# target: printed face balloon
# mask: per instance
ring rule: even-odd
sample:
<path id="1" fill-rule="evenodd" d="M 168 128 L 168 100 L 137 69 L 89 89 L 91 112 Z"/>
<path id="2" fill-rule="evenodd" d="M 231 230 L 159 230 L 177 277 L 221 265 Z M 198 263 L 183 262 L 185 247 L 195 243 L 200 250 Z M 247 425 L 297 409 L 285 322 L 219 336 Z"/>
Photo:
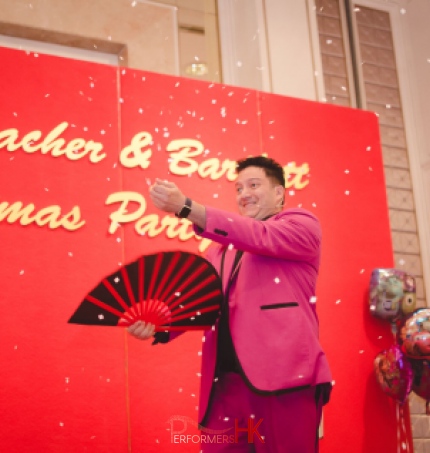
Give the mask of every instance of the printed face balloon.
<path id="1" fill-rule="evenodd" d="M 407 319 L 405 321 L 400 329 L 399 342 L 404 353 L 409 357 L 415 359 L 430 359 L 430 309 L 418 309 Z"/>
<path id="2" fill-rule="evenodd" d="M 393 345 L 392 347 L 379 353 L 374 360 L 374 369 L 377 380 L 382 390 L 387 394 L 398 401 L 399 403 L 403 404 L 411 390 L 412 386 L 412 381 L 413 375 L 412 366 L 409 360 L 402 352 L 398 345 Z"/>
<path id="3" fill-rule="evenodd" d="M 414 278 L 403 271 L 395 269 L 388 269 L 381 268 L 374 269 L 371 275 L 369 290 L 369 304 L 372 315 L 391 322 L 401 319 L 407 316 L 415 310 L 416 303 L 415 294 L 416 290 Z"/>

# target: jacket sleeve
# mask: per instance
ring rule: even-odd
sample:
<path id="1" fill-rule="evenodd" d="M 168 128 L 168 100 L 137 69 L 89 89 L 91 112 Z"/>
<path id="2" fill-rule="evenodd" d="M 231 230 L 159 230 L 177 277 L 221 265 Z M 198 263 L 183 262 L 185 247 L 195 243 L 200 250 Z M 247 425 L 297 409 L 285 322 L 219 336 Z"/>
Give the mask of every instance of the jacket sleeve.
<path id="1" fill-rule="evenodd" d="M 210 207 L 206 207 L 206 228 L 203 230 L 195 226 L 195 233 L 203 237 L 207 238 L 226 246 L 231 244 L 237 249 L 257 254 L 292 260 L 307 261 L 318 257 L 320 252 L 321 238 L 321 229 L 318 219 L 311 213 L 303 209 L 288 209 L 264 221 L 258 220 Z"/>

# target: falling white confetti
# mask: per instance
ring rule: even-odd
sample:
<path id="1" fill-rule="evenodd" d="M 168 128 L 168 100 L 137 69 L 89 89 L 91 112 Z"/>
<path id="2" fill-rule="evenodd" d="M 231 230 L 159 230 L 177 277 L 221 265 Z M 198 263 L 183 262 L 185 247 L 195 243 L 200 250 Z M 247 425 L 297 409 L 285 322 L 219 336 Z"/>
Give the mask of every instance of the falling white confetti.
<path id="1" fill-rule="evenodd" d="M 336 304 L 340 304 L 341 302 L 341 301 L 339 298 L 337 301 L 336 299 Z"/>
<path id="2" fill-rule="evenodd" d="M 362 354 L 364 353 L 364 350 L 360 350 L 359 353 Z"/>
<path id="3" fill-rule="evenodd" d="M 114 280 L 115 283 L 119 283 L 120 279 L 119 277 L 115 277 Z"/>
<path id="4" fill-rule="evenodd" d="M 99 314 L 98 317 L 98 319 L 103 320 L 104 319 L 104 315 L 103 314 Z"/>
<path id="5" fill-rule="evenodd" d="M 350 193 L 349 189 L 348 191 L 347 189 L 345 192 L 345 195 L 349 195 Z"/>
<path id="6" fill-rule="evenodd" d="M 277 276 L 275 279 L 274 277 L 274 281 L 276 284 L 280 283 L 280 280 Z"/>
<path id="7" fill-rule="evenodd" d="M 197 355 L 200 356 L 202 356 L 202 351 L 198 351 Z"/>
<path id="8" fill-rule="evenodd" d="M 121 242 L 121 238 L 116 238 L 116 240 L 119 244 Z"/>
<path id="9" fill-rule="evenodd" d="M 405 260 L 402 258 L 400 259 L 399 260 L 399 264 L 403 266 L 405 264 Z"/>
<path id="10" fill-rule="evenodd" d="M 132 7 L 135 7 L 137 5 L 137 1 L 133 1 L 131 4 Z"/>
<path id="11" fill-rule="evenodd" d="M 179 388 L 178 391 L 179 392 L 181 393 L 183 390 L 182 388 Z"/>
<path id="12" fill-rule="evenodd" d="M 122 98 L 120 98 L 119 101 L 119 103 L 124 103 L 124 99 Z"/>
<path id="13" fill-rule="evenodd" d="M 309 300 L 310 303 L 315 303 L 317 302 L 317 298 L 316 296 L 312 296 Z"/>
<path id="14" fill-rule="evenodd" d="M 22 275 L 24 274 L 24 270 L 21 270 L 19 274 Z"/>
<path id="15" fill-rule="evenodd" d="M 218 194 L 213 194 L 213 198 L 218 198 Z"/>
<path id="16" fill-rule="evenodd" d="M 289 194 L 290 196 L 294 196 L 295 195 L 295 191 L 293 190 L 289 190 Z"/>
<path id="17" fill-rule="evenodd" d="M 391 105 L 390 104 L 386 104 L 386 108 L 389 109 L 391 108 Z"/>
<path id="18" fill-rule="evenodd" d="M 365 271 L 365 269 L 361 269 L 360 272 L 360 274 L 363 274 Z"/>
<path id="19" fill-rule="evenodd" d="M 345 174 L 349 174 L 350 172 L 347 168 L 345 171 Z"/>
<path id="20" fill-rule="evenodd" d="M 106 133 L 106 131 L 104 130 L 102 130 L 100 131 L 101 135 L 105 135 Z"/>
<path id="21" fill-rule="evenodd" d="M 202 342 L 205 342 L 205 336 L 202 337 Z"/>
<path id="22" fill-rule="evenodd" d="M 225 421 L 229 421 L 229 417 L 224 417 L 223 420 Z"/>
<path id="23" fill-rule="evenodd" d="M 18 348 L 17 344 L 16 346 L 15 344 L 14 349 L 17 350 Z"/>
<path id="24" fill-rule="evenodd" d="M 65 378 L 65 383 L 69 384 L 68 383 L 70 382 L 70 378 L 68 377 Z"/>
<path id="25" fill-rule="evenodd" d="M 383 337 L 382 336 L 378 336 L 378 340 L 382 339 Z"/>
<path id="26" fill-rule="evenodd" d="M 68 252 L 68 256 L 73 257 L 73 252 Z"/>
<path id="27" fill-rule="evenodd" d="M 237 61 L 236 65 L 238 66 L 236 67 L 242 67 L 243 65 L 244 64 L 240 61 Z"/>
<path id="28" fill-rule="evenodd" d="M 332 44 L 333 41 L 331 39 L 327 39 L 326 42 L 328 45 Z"/>
<path id="29" fill-rule="evenodd" d="M 200 377 L 203 375 L 200 373 L 196 373 L 197 376 Z"/>
<path id="30" fill-rule="evenodd" d="M 400 11 L 400 12 L 402 15 L 406 14 L 406 9 L 405 8 L 401 8 Z"/>
<path id="31" fill-rule="evenodd" d="M 15 112 L 13 112 L 13 115 L 16 117 L 19 115 Z"/>
<path id="32" fill-rule="evenodd" d="M 226 108 L 224 107 L 222 107 L 220 111 L 221 112 L 221 116 L 224 117 L 226 116 Z"/>
<path id="33" fill-rule="evenodd" d="M 64 425 L 64 423 L 63 422 L 59 422 L 59 426 L 63 427 Z"/>
<path id="34" fill-rule="evenodd" d="M 371 146 L 368 146 L 366 149 L 366 151 L 371 151 Z"/>

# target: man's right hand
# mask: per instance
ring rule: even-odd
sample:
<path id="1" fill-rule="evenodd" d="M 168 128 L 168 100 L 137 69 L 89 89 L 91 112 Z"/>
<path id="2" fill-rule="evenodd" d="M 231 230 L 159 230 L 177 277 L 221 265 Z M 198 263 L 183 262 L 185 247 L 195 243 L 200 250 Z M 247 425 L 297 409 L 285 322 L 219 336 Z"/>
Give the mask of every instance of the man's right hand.
<path id="1" fill-rule="evenodd" d="M 127 330 L 131 335 L 138 339 L 142 340 L 146 340 L 153 337 L 153 336 L 155 332 L 155 327 L 154 325 L 150 323 L 146 323 L 142 321 L 137 321 L 137 322 L 128 327 Z"/>

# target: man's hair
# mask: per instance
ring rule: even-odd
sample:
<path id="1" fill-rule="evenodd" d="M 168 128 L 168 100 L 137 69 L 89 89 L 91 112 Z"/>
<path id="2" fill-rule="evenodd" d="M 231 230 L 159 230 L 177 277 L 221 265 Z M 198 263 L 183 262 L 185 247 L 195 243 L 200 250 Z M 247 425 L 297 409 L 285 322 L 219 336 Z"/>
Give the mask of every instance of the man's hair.
<path id="1" fill-rule="evenodd" d="M 246 168 L 251 166 L 258 167 L 263 169 L 267 177 L 273 180 L 278 184 L 282 185 L 282 187 L 285 187 L 285 180 L 284 171 L 282 167 L 279 163 L 272 159 L 264 156 L 258 156 L 254 157 L 250 157 L 243 159 L 237 161 L 236 172 L 239 173 Z"/>

